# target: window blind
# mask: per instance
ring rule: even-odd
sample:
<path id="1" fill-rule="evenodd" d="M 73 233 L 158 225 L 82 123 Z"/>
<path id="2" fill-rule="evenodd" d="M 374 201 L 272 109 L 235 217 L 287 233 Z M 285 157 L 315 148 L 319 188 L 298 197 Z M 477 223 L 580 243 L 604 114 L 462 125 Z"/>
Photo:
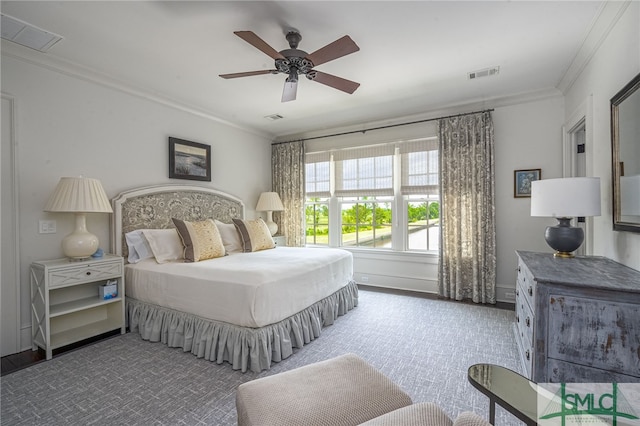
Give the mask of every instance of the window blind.
<path id="1" fill-rule="evenodd" d="M 379 145 L 340 150 L 333 153 L 335 168 L 335 196 L 376 196 L 393 195 L 393 160 L 394 148 L 391 144 Z"/>
<path id="2" fill-rule="evenodd" d="M 330 197 L 330 166 L 331 152 L 318 152 L 316 153 L 307 153 L 305 156 L 305 187 L 306 197 L 313 198 L 321 198 Z"/>
<path id="3" fill-rule="evenodd" d="M 400 192 L 404 195 L 418 194 L 423 195 L 437 195 L 439 190 L 439 176 L 438 143 L 437 138 L 428 138 L 425 139 L 409 141 L 399 144 L 399 151 L 401 158 L 401 183 Z"/>

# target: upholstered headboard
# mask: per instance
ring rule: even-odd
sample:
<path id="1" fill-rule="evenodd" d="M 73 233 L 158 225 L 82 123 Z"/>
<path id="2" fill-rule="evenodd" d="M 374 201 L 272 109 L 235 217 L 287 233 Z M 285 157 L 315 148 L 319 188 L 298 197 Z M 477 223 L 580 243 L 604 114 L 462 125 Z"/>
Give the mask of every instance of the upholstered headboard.
<path id="1" fill-rule="evenodd" d="M 210 218 L 231 224 L 233 218 L 244 218 L 244 204 L 239 198 L 223 192 L 199 186 L 174 184 L 170 185 L 151 186 L 124 191 L 112 199 L 113 212 L 111 227 L 111 252 L 127 258 L 128 252 L 124 235 L 128 232 L 138 229 L 155 229 L 174 228 L 172 217 L 192 221 Z"/>

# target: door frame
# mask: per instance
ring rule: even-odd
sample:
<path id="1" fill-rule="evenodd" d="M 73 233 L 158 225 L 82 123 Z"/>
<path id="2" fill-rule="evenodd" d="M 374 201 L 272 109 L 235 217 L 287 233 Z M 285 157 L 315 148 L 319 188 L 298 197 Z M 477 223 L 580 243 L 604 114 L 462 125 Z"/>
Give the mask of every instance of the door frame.
<path id="1" fill-rule="evenodd" d="M 14 247 L 13 260 L 10 264 L 3 264 L 3 269 L 8 266 L 13 269 L 12 274 L 16 286 L 15 291 L 15 312 L 15 321 L 14 325 L 16 328 L 14 333 L 15 339 L 13 346 L 10 350 L 2 349 L 3 355 L 20 352 L 22 349 L 21 343 L 22 339 L 21 318 L 21 287 L 20 264 L 19 211 L 18 200 L 18 176 L 16 124 L 16 102 L 14 97 L 5 93 L 1 93 L 2 103 L 8 102 L 10 110 L 10 141 L 1 142 L 10 144 L 9 148 L 11 168 L 9 178 L 11 181 L 10 197 L 12 201 L 12 209 L 9 211 L 12 216 L 11 221 L 12 226 L 15 231 L 8 236 L 3 234 L 0 226 L 0 239 L 11 238 L 12 242 L 8 245 Z M 0 175 L 0 181 L 5 174 L 3 171 Z M 8 318 L 3 312 L 3 318 Z M 2 190 L 2 185 L 0 185 L 0 193 Z M 1 257 L 6 259 L 6 255 Z"/>
<path id="2" fill-rule="evenodd" d="M 584 127 L 585 135 L 585 176 L 593 176 L 593 100 L 592 95 L 589 95 L 576 109 L 562 127 L 563 135 L 563 177 L 573 177 L 577 175 L 578 166 L 575 135 L 576 131 Z M 594 251 L 594 245 L 593 236 L 594 230 L 593 217 L 587 217 L 584 228 L 585 234 L 585 240 L 583 245 L 586 255 L 593 255 Z"/>

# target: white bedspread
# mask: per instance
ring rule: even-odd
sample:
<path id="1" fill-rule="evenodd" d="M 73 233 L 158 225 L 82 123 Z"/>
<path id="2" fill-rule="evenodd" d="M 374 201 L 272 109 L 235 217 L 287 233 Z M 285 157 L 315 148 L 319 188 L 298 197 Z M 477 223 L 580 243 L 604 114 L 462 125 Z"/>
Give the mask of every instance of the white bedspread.
<path id="1" fill-rule="evenodd" d="M 304 309 L 344 287 L 352 278 L 353 259 L 351 253 L 343 249 L 278 247 L 273 249 L 249 253 L 239 253 L 195 263 L 173 262 L 158 265 L 154 259 L 148 259 L 136 264 L 128 264 L 125 268 L 126 296 L 131 298 L 210 319 L 248 327 L 260 327 L 280 321 Z"/>

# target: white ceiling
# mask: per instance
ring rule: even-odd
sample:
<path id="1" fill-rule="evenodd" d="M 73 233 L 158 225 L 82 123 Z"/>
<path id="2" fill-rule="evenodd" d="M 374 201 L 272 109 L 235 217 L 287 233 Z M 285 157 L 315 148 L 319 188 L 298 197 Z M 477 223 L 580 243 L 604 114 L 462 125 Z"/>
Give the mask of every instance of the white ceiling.
<path id="1" fill-rule="evenodd" d="M 527 94 L 554 92 L 570 84 L 581 64 L 589 58 L 584 49 L 605 3 L 599 1 L 513 1 L 289 1 L 111 2 L 1 1 L 1 12 L 64 37 L 45 54 L 3 42 L 3 47 L 70 70 L 78 67 L 102 79 L 209 116 L 274 137 L 296 133 L 409 116 L 473 103 L 491 107 L 496 100 Z M 232 33 L 238 30 L 251 30 L 277 50 L 289 48 L 283 34 L 292 27 L 303 34 L 299 48 L 310 53 L 348 33 L 359 46 L 361 51 L 318 66 L 318 70 L 362 83 L 353 95 L 301 78 L 296 102 L 280 103 L 285 75 L 266 75 L 224 80 L 218 74 L 274 68 L 272 59 Z M 499 75 L 470 81 L 466 73 L 499 65 Z M 280 113 L 285 119 L 270 122 L 264 116 Z"/>

